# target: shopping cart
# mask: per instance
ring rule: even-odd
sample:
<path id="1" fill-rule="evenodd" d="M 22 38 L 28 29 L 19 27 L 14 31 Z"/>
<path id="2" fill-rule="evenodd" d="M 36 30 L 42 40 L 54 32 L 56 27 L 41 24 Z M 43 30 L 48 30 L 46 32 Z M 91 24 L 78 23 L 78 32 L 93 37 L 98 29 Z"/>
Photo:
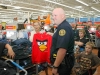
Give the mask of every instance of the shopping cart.
<path id="1" fill-rule="evenodd" d="M 23 75 L 28 75 L 27 71 L 22 67 L 18 64 L 12 60 L 11 59 L 8 59 L 4 61 L 7 62 L 9 61 L 10 62 L 19 69 L 23 71 L 24 72 L 26 73 Z M 19 75 L 18 71 L 16 74 L 17 75 Z"/>

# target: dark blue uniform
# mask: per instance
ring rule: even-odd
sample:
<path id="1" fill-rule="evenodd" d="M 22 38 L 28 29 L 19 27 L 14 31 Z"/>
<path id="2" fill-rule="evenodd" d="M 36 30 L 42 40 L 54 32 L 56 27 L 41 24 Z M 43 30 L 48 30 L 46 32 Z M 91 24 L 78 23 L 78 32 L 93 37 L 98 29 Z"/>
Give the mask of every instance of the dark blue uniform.
<path id="1" fill-rule="evenodd" d="M 74 60 L 74 53 L 73 55 L 74 51 L 73 52 L 74 44 L 74 36 L 73 31 L 71 27 L 67 21 L 65 19 L 57 28 L 56 32 L 54 33 L 53 38 L 51 52 L 51 62 L 54 63 L 56 56 L 57 53 L 59 48 L 63 48 L 67 50 L 66 56 L 65 57 L 63 61 L 60 65 L 58 69 L 58 71 L 59 75 L 70 75 L 71 70 L 73 66 Z"/>

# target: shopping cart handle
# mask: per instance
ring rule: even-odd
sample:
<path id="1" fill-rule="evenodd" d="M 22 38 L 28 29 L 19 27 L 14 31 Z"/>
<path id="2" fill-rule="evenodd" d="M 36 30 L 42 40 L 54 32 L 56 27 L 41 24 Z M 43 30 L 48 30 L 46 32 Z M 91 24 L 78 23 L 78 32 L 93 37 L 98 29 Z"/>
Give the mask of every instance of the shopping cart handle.
<path id="1" fill-rule="evenodd" d="M 11 62 L 11 63 L 18 67 L 21 71 L 22 70 L 25 69 L 16 63 L 12 61 Z"/>
<path id="2" fill-rule="evenodd" d="M 6 62 L 9 61 L 21 70 L 25 72 L 25 75 L 27 75 L 27 71 L 22 67 L 18 64 L 13 61 L 14 60 L 9 59 L 7 60 L 6 61 Z"/>

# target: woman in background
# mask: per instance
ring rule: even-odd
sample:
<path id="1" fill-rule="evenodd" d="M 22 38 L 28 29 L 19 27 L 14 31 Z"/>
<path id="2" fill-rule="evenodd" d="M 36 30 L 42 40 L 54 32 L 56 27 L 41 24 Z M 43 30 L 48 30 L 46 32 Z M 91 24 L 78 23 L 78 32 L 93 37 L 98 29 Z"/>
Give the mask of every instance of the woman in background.
<path id="1" fill-rule="evenodd" d="M 34 23 L 33 26 L 34 30 L 30 32 L 30 36 L 29 39 L 32 43 L 33 41 L 34 34 L 38 33 L 39 31 L 40 33 L 41 27 L 41 25 L 38 21 Z"/>
<path id="2" fill-rule="evenodd" d="M 39 33 L 41 30 L 41 26 L 40 21 L 39 23 L 38 21 L 33 24 L 34 29 L 31 33 L 31 34 L 29 38 L 29 39 L 32 43 L 33 41 L 34 34 Z M 47 67 L 48 63 L 44 63 L 40 64 L 40 67 L 44 68 L 41 70 L 44 70 L 46 75 L 48 75 L 48 68 Z"/>
<path id="3" fill-rule="evenodd" d="M 98 25 L 97 28 L 95 35 L 96 37 L 95 38 L 95 42 L 96 46 L 98 49 L 98 56 L 100 59 L 100 25 Z"/>

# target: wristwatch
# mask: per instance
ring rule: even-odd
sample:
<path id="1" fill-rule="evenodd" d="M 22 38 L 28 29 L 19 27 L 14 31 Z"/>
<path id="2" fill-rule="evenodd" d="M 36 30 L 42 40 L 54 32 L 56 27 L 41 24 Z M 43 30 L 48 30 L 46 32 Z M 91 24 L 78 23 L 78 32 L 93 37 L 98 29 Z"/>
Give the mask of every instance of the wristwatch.
<path id="1" fill-rule="evenodd" d="M 59 68 L 53 65 L 52 68 L 57 69 Z"/>

